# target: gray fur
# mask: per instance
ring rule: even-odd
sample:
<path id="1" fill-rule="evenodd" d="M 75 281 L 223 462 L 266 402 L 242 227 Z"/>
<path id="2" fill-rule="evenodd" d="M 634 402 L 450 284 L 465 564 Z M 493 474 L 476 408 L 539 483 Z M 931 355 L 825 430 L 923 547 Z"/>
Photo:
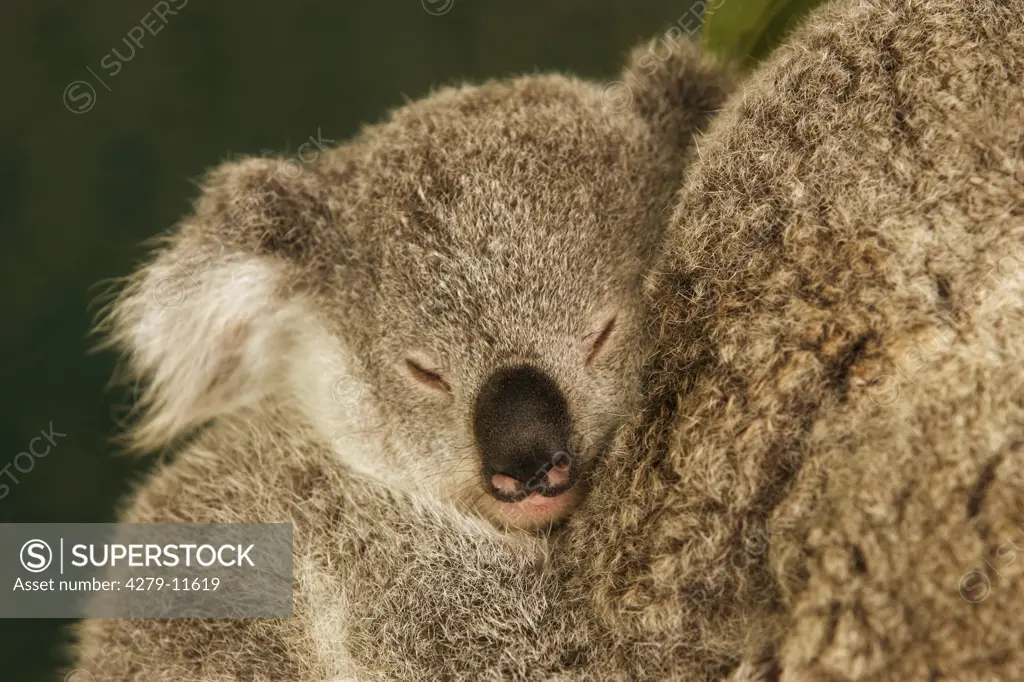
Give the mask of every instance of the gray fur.
<path id="1" fill-rule="evenodd" d="M 1023 664 L 1024 565 L 1008 546 L 1023 529 L 1024 411 L 1020 397 L 1024 359 L 1024 75 L 1024 2 L 935 0 L 842 1 L 821 9 L 743 84 L 701 139 L 647 287 L 649 358 L 641 375 L 641 402 L 595 467 L 591 492 L 553 543 L 480 525 L 468 535 L 455 531 L 466 518 L 445 503 L 418 517 L 427 500 L 390 487 L 337 485 L 315 472 L 310 519 L 330 518 L 326 508 L 374 510 L 384 545 L 419 546 L 425 537 L 446 539 L 387 564 L 395 583 L 368 582 L 371 601 L 347 603 L 352 613 L 370 614 L 345 641 L 354 679 L 548 679 L 807 681 L 1015 680 Z M 300 588 L 300 618 L 280 625 L 87 623 L 85 651 L 120 645 L 131 651 L 138 679 L 324 679 L 338 669 L 325 667 L 310 592 Z M 319 460 L 348 473 L 315 438 L 284 430 L 308 454 L 234 469 L 211 482 L 209 458 L 185 458 L 160 472 L 132 507 L 141 517 L 225 515 L 223 480 L 256 480 Z M 656 120 L 670 110 L 674 60 L 631 99 Z M 238 509 L 273 508 L 287 500 L 271 485 L 233 490 L 264 501 Z M 226 442 L 210 441 L 218 456 L 239 463 L 247 461 Z M 298 535 L 320 548 L 332 546 L 314 525 Z M 408 594 L 412 618 L 394 618 L 397 597 Z M 662 122 L 659 145 L 673 150 L 676 134 Z M 978 574 L 990 580 L 991 594 L 980 600 Z M 256 423 L 253 433 L 264 439 L 273 431 Z M 442 586 L 450 599 L 437 600 L 431 586 Z M 296 450 L 264 444 L 257 452 Z M 343 570 L 365 576 L 351 560 Z"/>
<path id="2" fill-rule="evenodd" d="M 265 157 L 231 161 L 209 173 L 194 211 L 161 245 L 115 300 L 101 329 L 125 355 L 126 378 L 142 383 L 134 445 L 148 451 L 195 432 L 195 439 L 140 487 L 122 517 L 137 521 L 293 521 L 296 526 L 296 617 L 288 622 L 90 621 L 81 628 L 84 655 L 127 679 L 164 680 L 492 679 L 576 678 L 601 658 L 586 648 L 593 626 L 587 613 L 577 613 L 549 565 L 549 539 L 507 531 L 520 524 L 483 490 L 471 429 L 472 400 L 487 377 L 500 367 L 527 361 L 553 377 L 565 395 L 574 424 L 573 445 L 588 470 L 638 399 L 645 311 L 641 288 L 685 162 L 677 145 L 684 128 L 693 134 L 725 97 L 729 76 L 687 43 L 670 58 L 693 82 L 678 120 L 644 106 L 656 92 L 653 85 L 625 107 L 614 105 L 600 85 L 562 76 L 536 76 L 438 91 L 302 167 Z M 409 355 L 443 376 L 452 393 L 427 390 L 408 375 L 403 361 Z M 612 336 L 594 362 L 588 362 L 589 345 L 611 312 L 617 315 Z"/>

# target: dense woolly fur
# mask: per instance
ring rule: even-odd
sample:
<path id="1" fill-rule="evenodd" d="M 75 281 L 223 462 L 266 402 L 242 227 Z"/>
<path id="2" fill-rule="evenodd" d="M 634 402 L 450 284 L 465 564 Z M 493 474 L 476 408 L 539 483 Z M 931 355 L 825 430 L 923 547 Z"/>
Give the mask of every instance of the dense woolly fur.
<path id="1" fill-rule="evenodd" d="M 207 175 L 193 213 L 168 236 L 110 304 L 99 331 L 124 355 L 124 376 L 138 385 L 137 420 L 129 438 L 140 451 L 180 445 L 171 462 L 158 468 L 126 505 L 124 518 L 137 521 L 290 521 L 296 525 L 295 617 L 287 622 L 89 621 L 82 628 L 82 665 L 98 665 L 106 675 L 153 680 L 214 679 L 509 679 L 586 674 L 596 657 L 586 645 L 596 637 L 594 620 L 570 598 L 550 559 L 550 525 L 510 517 L 484 487 L 472 429 L 474 399 L 494 372 L 523 363 L 542 370 L 563 393 L 571 423 L 571 459 L 583 481 L 639 399 L 640 339 L 646 318 L 643 276 L 655 256 L 686 161 L 684 146 L 721 104 L 730 86 L 730 74 L 686 42 L 668 62 L 690 83 L 671 82 L 689 109 L 678 120 L 646 106 L 655 89 L 616 107 L 600 85 L 565 76 L 540 75 L 441 90 L 398 110 L 348 143 L 297 162 L 262 157 L 229 161 Z"/>
<path id="2" fill-rule="evenodd" d="M 128 520 L 295 521 L 296 617 L 280 621 L 87 621 L 82 628 L 81 667 L 108 661 L 112 680 L 590 680 L 1013 680 L 1024 663 L 1024 576 L 1016 548 L 1024 545 L 1024 405 L 1024 271 L 1024 1 L 893 0 L 886 2 L 840 2 L 821 9 L 732 95 L 696 147 L 646 287 L 645 362 L 641 376 L 642 401 L 593 470 L 590 493 L 562 530 L 548 538 L 502 531 L 435 496 L 418 494 L 352 468 L 331 431 L 285 400 L 258 407 L 257 394 L 276 383 L 280 368 L 249 376 L 253 394 L 214 421 L 173 463 L 156 471 L 125 509 Z M 632 92 L 629 106 L 672 154 L 689 111 L 668 116 L 685 74 L 704 73 L 690 44 L 683 44 Z M 309 285 L 284 298 L 286 315 L 306 315 L 317 288 Z M 295 213 L 259 218 L 284 227 L 320 219 L 312 201 Z M 674 165 L 650 153 L 645 177 L 655 187 Z M 290 274 L 258 285 L 293 290 L 303 278 Z M 309 346 L 329 354 L 329 323 Z M 267 229 L 289 250 L 304 237 Z M 159 370 L 132 349 L 146 377 Z M 315 281 L 322 264 L 293 271 Z M 697 90 L 725 93 L 725 79 Z M 245 308 L 245 297 L 218 304 Z M 629 68 L 644 70 L 641 50 Z"/>
<path id="3" fill-rule="evenodd" d="M 480 389 L 497 369 L 519 363 L 536 367 L 557 383 L 569 406 L 577 470 L 585 472 L 638 399 L 640 356 L 632 342 L 645 319 L 641 277 L 655 255 L 685 156 L 664 144 L 661 123 L 639 106 L 611 107 L 600 85 L 558 75 L 541 75 L 440 90 L 401 109 L 344 145 L 294 159 L 248 158 L 225 163 L 207 176 L 194 212 L 167 238 L 111 304 L 101 330 L 126 355 L 126 375 L 141 386 L 133 443 L 143 451 L 158 448 L 195 428 L 265 404 L 288 405 L 313 422 L 353 468 L 408 487 L 413 486 L 495 515 L 499 506 L 480 485 L 479 463 L 473 453 L 472 408 Z M 691 98 L 694 109 L 676 129 L 696 130 L 722 101 L 728 79 L 690 45 L 686 51 L 700 79 Z M 613 331 L 596 359 L 586 351 L 610 318 Z M 423 369 L 443 377 L 444 392 L 424 388 Z"/>
<path id="4" fill-rule="evenodd" d="M 427 496 L 412 497 L 389 489 L 373 478 L 355 475 L 311 432 L 272 419 L 224 427 L 203 435 L 176 464 L 154 475 L 123 516 L 128 521 L 230 522 L 287 520 L 294 523 L 295 617 L 281 620 L 87 620 L 79 665 L 100 679 L 175 680 L 253 680 L 526 679 L 535 672 L 555 670 L 572 656 L 560 648 L 569 644 L 580 651 L 587 635 L 556 609 L 564 600 L 551 572 L 542 569 L 547 559 L 543 540 L 528 535 L 503 533 Z"/>
<path id="5" fill-rule="evenodd" d="M 1024 540 L 1022 380 L 1024 297 L 1024 2 L 895 1 L 842 3 L 825 7 L 745 83 L 698 145 L 700 159 L 685 181 L 650 288 L 657 351 L 646 376 L 647 406 L 605 460 L 588 505 L 573 518 L 568 551 L 575 585 L 634 656 L 653 651 L 666 657 L 660 676 L 704 680 L 742 659 L 774 658 L 783 680 L 1008 680 L 1020 677 L 1024 631 L 1024 574 L 1016 549 Z"/>

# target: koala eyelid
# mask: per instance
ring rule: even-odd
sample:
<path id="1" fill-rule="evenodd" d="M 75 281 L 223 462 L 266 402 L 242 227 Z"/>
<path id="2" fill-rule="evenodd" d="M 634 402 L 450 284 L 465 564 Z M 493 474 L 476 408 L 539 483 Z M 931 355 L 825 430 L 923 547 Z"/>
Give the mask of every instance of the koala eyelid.
<path id="1" fill-rule="evenodd" d="M 591 350 L 588 356 L 585 364 L 589 366 L 599 353 L 610 337 L 615 327 L 617 316 L 613 316 L 605 325 L 603 329 L 597 334 L 596 338 L 592 343 Z"/>
<path id="2" fill-rule="evenodd" d="M 407 358 L 405 361 L 406 367 L 415 380 L 435 390 L 442 390 L 451 394 L 451 388 L 447 381 L 437 372 L 426 369 L 413 360 Z"/>

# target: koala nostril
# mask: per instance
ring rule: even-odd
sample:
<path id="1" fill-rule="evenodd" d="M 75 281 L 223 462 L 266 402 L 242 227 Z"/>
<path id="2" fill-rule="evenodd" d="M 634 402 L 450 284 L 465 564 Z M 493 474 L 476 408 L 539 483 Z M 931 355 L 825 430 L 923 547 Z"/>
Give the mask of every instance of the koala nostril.
<path id="1" fill-rule="evenodd" d="M 558 464 L 550 469 L 547 474 L 547 483 L 550 488 L 559 488 L 568 485 L 570 481 L 569 463 L 565 461 L 562 463 Z"/>
<path id="2" fill-rule="evenodd" d="M 519 481 L 509 476 L 502 474 L 496 474 L 491 477 L 491 484 L 494 490 L 503 495 L 515 495 L 521 491 L 521 487 Z"/>
<path id="3" fill-rule="evenodd" d="M 493 474 L 490 478 L 490 487 L 492 495 L 502 501 L 516 501 L 532 493 L 537 493 L 543 496 L 556 496 L 567 490 L 571 485 L 570 465 L 567 458 L 561 458 L 557 458 L 541 468 L 528 478 L 518 478 L 502 473 Z"/>

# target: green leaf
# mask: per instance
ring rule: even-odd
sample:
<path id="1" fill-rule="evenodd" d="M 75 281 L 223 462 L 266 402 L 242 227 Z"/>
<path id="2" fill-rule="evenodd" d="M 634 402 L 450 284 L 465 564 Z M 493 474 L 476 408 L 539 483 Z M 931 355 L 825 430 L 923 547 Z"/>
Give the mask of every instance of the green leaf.
<path id="1" fill-rule="evenodd" d="M 703 43 L 707 49 L 749 66 L 766 56 L 806 15 L 811 9 L 821 4 L 824 0 L 711 0 L 706 8 L 703 35 Z"/>

